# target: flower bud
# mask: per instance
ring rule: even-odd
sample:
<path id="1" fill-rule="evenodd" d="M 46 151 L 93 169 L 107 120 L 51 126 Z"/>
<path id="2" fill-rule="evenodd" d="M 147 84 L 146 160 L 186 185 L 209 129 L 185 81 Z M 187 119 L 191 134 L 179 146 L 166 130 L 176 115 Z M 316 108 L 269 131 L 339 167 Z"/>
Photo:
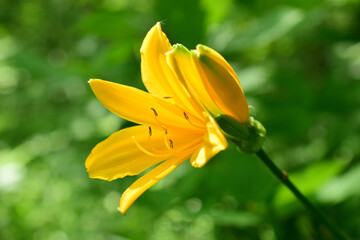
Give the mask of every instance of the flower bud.
<path id="1" fill-rule="evenodd" d="M 249 119 L 251 120 L 247 123 L 249 128 L 249 137 L 245 140 L 243 140 L 239 142 L 238 143 L 239 148 L 244 152 L 249 153 L 255 153 L 261 150 L 261 149 L 266 137 L 266 130 L 262 124 L 258 121 L 252 118 Z"/>
<path id="2" fill-rule="evenodd" d="M 222 113 L 232 116 L 238 121 L 242 123 L 246 122 L 249 117 L 249 108 L 242 89 L 237 77 L 234 71 L 226 60 L 218 53 L 214 50 L 203 45 L 198 45 L 196 50 L 192 50 L 192 55 L 204 85 L 209 94 L 216 105 L 220 109 Z"/>

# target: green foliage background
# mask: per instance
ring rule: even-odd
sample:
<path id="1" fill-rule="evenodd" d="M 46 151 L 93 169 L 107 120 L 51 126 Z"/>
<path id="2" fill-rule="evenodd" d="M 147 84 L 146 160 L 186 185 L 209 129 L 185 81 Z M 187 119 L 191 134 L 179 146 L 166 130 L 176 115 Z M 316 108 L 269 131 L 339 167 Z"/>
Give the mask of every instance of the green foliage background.
<path id="1" fill-rule="evenodd" d="M 9 240 L 17 239 L 56 240 L 79 239 L 95 240 L 152 239 L 262 239 L 332 239 L 331 233 L 307 211 L 297 201 L 274 177 L 255 156 L 238 153 L 233 144 L 202 169 L 195 169 L 187 162 L 161 181 L 139 198 L 124 217 L 117 210 L 120 195 L 137 177 L 129 177 L 111 182 L 89 179 L 83 163 L 93 146 L 115 131 L 130 125 L 106 110 L 97 100 L 86 83 L 89 78 L 100 78 L 142 88 L 139 49 L 146 32 L 158 21 L 163 21 L 163 28 L 172 43 L 181 43 L 191 49 L 201 42 L 221 52 L 235 69 L 254 113 L 267 129 L 268 137 L 264 147 L 281 167 L 287 170 L 297 186 L 342 229 L 355 240 L 360 238 L 360 55 L 360 4 L 358 0 L 293 1 L 243 0 L 201 1 L 135 0 L 72 1 L 68 0 L 1 0 L 0 5 L 0 239 Z"/>

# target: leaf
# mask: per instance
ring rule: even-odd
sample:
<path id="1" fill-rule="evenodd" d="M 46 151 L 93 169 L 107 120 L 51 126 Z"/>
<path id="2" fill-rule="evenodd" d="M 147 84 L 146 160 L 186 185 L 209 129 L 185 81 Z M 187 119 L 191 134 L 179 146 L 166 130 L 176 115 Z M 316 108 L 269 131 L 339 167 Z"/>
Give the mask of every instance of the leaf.
<path id="1" fill-rule="evenodd" d="M 316 163 L 310 166 L 302 171 L 297 173 L 291 174 L 290 179 L 294 184 L 303 194 L 307 196 L 315 194 L 317 190 L 336 175 L 343 169 L 344 165 L 342 162 L 337 161 L 333 160 L 334 161 L 329 161 Z M 299 201 L 294 195 L 285 185 L 281 185 L 276 194 L 274 200 L 276 208 L 283 209 Z"/>
<path id="2" fill-rule="evenodd" d="M 319 200 L 323 202 L 332 203 L 336 203 L 341 202 L 353 196 L 360 196 L 360 189 L 359 185 L 360 181 L 360 164 L 359 164 L 347 172 L 345 174 L 333 179 L 326 184 L 320 190 L 316 195 Z"/>
<path id="3" fill-rule="evenodd" d="M 257 226 L 261 221 L 261 217 L 251 212 L 230 212 L 220 211 L 217 211 L 213 212 L 213 217 L 216 223 L 220 225 L 231 226 L 235 226 L 240 228 L 244 228 L 253 226 Z"/>
<path id="4" fill-rule="evenodd" d="M 304 15 L 302 11 L 298 9 L 292 8 L 281 8 L 273 11 L 261 18 L 256 22 L 251 25 L 246 29 L 234 35 L 232 39 L 226 44 L 226 51 L 229 47 L 233 51 L 238 51 L 246 49 L 256 47 L 254 48 L 262 47 L 266 46 L 283 36 L 298 25 L 304 19 Z"/>

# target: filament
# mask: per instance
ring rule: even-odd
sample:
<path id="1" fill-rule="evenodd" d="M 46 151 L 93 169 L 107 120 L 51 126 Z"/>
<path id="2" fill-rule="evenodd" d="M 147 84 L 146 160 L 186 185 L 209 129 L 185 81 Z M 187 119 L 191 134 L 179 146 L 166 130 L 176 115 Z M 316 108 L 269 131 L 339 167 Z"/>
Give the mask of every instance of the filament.
<path id="1" fill-rule="evenodd" d="M 198 129 L 204 129 L 204 126 L 199 126 L 201 125 L 195 124 L 195 123 L 191 121 L 189 116 L 184 109 L 177 105 L 174 105 L 178 108 L 183 112 L 184 117 L 190 125 Z M 189 113 L 193 119 L 194 119 L 204 122 L 201 119 L 194 115 L 190 113 Z"/>
<path id="2" fill-rule="evenodd" d="M 167 136 L 168 133 L 167 128 L 164 126 L 162 126 L 162 128 Z"/>
<path id="3" fill-rule="evenodd" d="M 165 153 L 169 154 L 169 152 L 164 150 L 159 150 L 155 148 L 152 144 L 151 138 L 151 134 L 149 134 L 148 141 L 149 146 L 153 152 L 159 153 L 162 154 L 167 154 Z M 148 128 L 151 129 L 151 127 Z"/>
<path id="4" fill-rule="evenodd" d="M 180 156 L 188 154 L 194 151 L 203 140 L 201 139 L 203 138 L 199 138 L 183 146 L 178 150 L 174 150 L 174 142 L 165 135 L 164 137 L 164 141 L 165 145 L 170 152 L 174 155 L 176 156 Z M 191 147 L 192 146 L 194 147 Z"/>
<path id="5" fill-rule="evenodd" d="M 200 126 L 192 122 L 186 112 L 184 111 L 183 113 L 184 117 L 190 125 L 196 128 L 200 129 L 204 129 L 204 126 Z"/>
<path id="6" fill-rule="evenodd" d="M 132 136 L 132 139 L 136 145 L 141 151 L 150 156 L 155 157 L 165 157 L 169 155 L 171 154 L 169 153 L 161 154 L 157 154 L 150 151 L 149 151 L 142 146 L 141 145 L 136 139 L 135 136 Z"/>
<path id="7" fill-rule="evenodd" d="M 174 105 L 178 108 L 183 111 L 183 115 L 184 117 L 191 126 L 197 129 L 200 129 L 202 130 L 206 127 L 196 124 L 192 121 L 191 120 L 189 116 L 182 108 L 177 105 Z M 153 111 L 154 114 L 154 118 L 156 122 L 157 123 L 163 128 L 166 134 L 167 134 L 167 129 L 163 123 L 158 119 L 158 115 L 159 116 L 157 112 L 154 108 L 149 108 Z M 197 117 L 192 114 L 190 114 L 192 117 L 200 121 Z M 168 98 L 172 98 L 170 97 L 165 97 Z"/>
<path id="8" fill-rule="evenodd" d="M 152 143 L 150 137 L 151 139 L 152 133 L 152 129 L 149 125 L 148 129 L 149 127 L 149 134 L 148 141 L 149 147 L 150 147 L 152 151 L 159 153 L 166 153 L 166 151 L 162 151 L 157 149 L 152 146 Z"/>
<path id="9" fill-rule="evenodd" d="M 183 155 L 189 154 L 195 150 L 203 140 L 199 138 L 183 146 L 179 150 L 174 150 L 174 144 L 173 140 L 168 137 L 168 130 L 162 122 L 158 119 L 159 115 L 155 108 L 149 108 L 153 111 L 155 120 L 161 127 L 164 131 L 164 135 L 163 139 L 166 150 L 160 150 L 155 148 L 152 143 L 151 138 L 153 134 L 152 128 L 149 125 L 148 147 L 149 145 L 150 150 L 145 148 L 138 142 L 134 136 L 132 138 L 134 142 L 139 149 L 146 154 L 150 156 L 157 157 L 166 157 L 170 155 L 181 156 L 185 156 Z M 175 104 L 177 107 L 183 111 L 183 116 L 188 123 L 192 126 L 197 129 L 201 129 L 203 131 L 205 127 L 204 125 L 200 126 L 201 125 L 196 124 L 191 120 L 189 116 L 182 108 Z M 190 113 L 190 116 L 198 121 L 202 120 Z M 170 99 L 173 97 L 164 97 L 164 99 Z"/>
<path id="10" fill-rule="evenodd" d="M 156 122 L 163 128 L 166 133 L 167 133 L 167 130 L 163 123 L 158 119 L 158 115 L 159 116 L 157 112 L 154 108 L 150 108 L 154 113 L 154 117 Z"/>
<path id="11" fill-rule="evenodd" d="M 148 140 L 148 144 L 151 150 L 151 151 L 148 150 L 138 144 L 140 147 L 140 149 L 149 155 L 152 154 L 151 156 L 167 156 L 171 155 L 178 156 L 184 156 L 191 153 L 196 150 L 203 141 L 203 137 L 199 137 L 192 141 L 182 145 L 177 149 L 175 151 L 175 145 L 173 140 L 169 138 L 167 134 L 164 134 L 163 138 L 165 147 L 166 147 L 166 150 L 164 150 L 156 149 L 153 145 L 151 140 L 151 136 L 149 134 Z M 151 129 L 151 127 L 148 128 Z"/>

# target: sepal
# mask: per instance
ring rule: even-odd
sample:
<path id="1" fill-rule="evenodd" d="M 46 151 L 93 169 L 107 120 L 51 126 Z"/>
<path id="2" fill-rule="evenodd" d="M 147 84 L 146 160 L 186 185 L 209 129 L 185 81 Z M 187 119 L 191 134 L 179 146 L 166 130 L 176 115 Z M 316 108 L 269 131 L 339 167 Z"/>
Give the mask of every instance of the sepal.
<path id="1" fill-rule="evenodd" d="M 234 118 L 228 115 L 218 115 L 215 119 L 218 124 L 222 130 L 233 142 L 237 144 L 240 150 L 246 153 L 255 153 L 261 150 L 263 144 L 266 137 L 266 130 L 263 125 L 252 117 L 249 118 L 247 122 L 243 123 L 239 122 Z"/>

